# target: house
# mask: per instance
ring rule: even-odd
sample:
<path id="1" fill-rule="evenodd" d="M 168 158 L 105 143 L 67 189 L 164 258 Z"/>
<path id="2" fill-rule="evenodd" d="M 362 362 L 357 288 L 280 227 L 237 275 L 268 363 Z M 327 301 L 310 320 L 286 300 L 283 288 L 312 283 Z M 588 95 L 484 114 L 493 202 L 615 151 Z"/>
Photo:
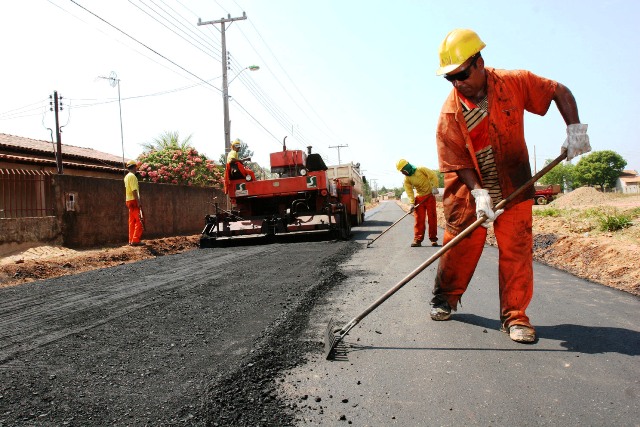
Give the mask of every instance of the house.
<path id="1" fill-rule="evenodd" d="M 51 244 L 82 248 L 124 243 L 128 240 L 128 212 L 124 202 L 124 189 L 123 178 L 126 172 L 123 162 L 129 159 L 91 149 L 65 145 L 61 147 L 63 174 L 58 173 L 54 143 L 0 133 L 0 231 L 0 256 L 42 244 Z M 149 238 L 196 234 L 201 231 L 205 216 L 211 213 L 211 200 L 226 199 L 224 193 L 216 188 L 140 182 L 140 189 L 145 201 L 146 226 L 144 237 Z M 229 209 L 228 205 L 223 204 L 222 209 Z"/>
<path id="2" fill-rule="evenodd" d="M 0 133 L 0 170 L 5 169 L 57 173 L 57 167 L 55 151 L 55 143 Z M 125 170 L 124 163 L 127 159 L 115 155 L 102 152 L 93 149 L 61 144 L 63 174 L 105 178 L 117 178 L 123 176 Z"/>
<path id="3" fill-rule="evenodd" d="M 636 170 L 623 170 L 620 176 L 616 182 L 616 192 L 636 194 L 640 194 L 640 176 Z"/>

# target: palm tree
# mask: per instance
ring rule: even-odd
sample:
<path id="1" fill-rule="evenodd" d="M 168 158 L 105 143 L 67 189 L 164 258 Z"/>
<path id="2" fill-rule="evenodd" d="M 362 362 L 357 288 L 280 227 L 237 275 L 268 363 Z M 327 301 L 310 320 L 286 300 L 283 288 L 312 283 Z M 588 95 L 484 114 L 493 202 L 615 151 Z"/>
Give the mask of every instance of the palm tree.
<path id="1" fill-rule="evenodd" d="M 174 149 L 187 150 L 190 146 L 190 141 L 193 135 L 190 135 L 180 142 L 179 131 L 166 131 L 157 137 L 151 142 L 142 143 L 141 145 L 146 152 L 153 151 L 162 151 L 168 149 Z"/>

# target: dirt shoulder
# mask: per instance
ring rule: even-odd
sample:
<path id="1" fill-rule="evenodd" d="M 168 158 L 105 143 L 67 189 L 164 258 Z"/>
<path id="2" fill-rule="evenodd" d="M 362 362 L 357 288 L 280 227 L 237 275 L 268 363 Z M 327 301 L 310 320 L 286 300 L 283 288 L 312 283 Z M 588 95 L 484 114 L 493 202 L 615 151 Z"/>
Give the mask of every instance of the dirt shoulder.
<path id="1" fill-rule="evenodd" d="M 640 269 L 638 265 L 640 250 L 640 195 L 603 194 L 592 188 L 584 187 L 559 197 L 550 204 L 544 206 L 534 205 L 533 227 L 534 241 L 534 259 L 587 280 L 636 295 L 640 297 Z M 617 231 L 600 231 L 600 219 L 619 218 L 623 216 L 630 218 L 630 226 Z M 444 223 L 442 203 L 438 202 L 438 222 L 441 227 Z M 487 242 L 492 245 L 498 245 L 490 228 Z"/>
<path id="2" fill-rule="evenodd" d="M 600 193 L 592 188 L 581 188 L 558 198 L 547 206 L 534 206 L 533 230 L 534 234 L 534 259 L 585 279 L 640 296 L 640 269 L 637 264 L 640 251 L 640 194 L 632 196 Z M 4 257 L 0 261 L 0 287 L 14 286 L 38 280 L 74 274 L 86 271 L 139 261 L 163 255 L 179 253 L 197 248 L 199 236 L 194 235 L 148 240 L 143 247 L 120 246 L 79 251 L 60 247 L 41 246 Z M 630 218 L 630 226 L 614 232 L 599 231 L 599 218 L 608 217 L 616 218 L 623 214 Z M 442 203 L 438 201 L 438 224 L 444 226 Z M 495 245 L 495 239 L 490 231 L 488 242 Z"/>

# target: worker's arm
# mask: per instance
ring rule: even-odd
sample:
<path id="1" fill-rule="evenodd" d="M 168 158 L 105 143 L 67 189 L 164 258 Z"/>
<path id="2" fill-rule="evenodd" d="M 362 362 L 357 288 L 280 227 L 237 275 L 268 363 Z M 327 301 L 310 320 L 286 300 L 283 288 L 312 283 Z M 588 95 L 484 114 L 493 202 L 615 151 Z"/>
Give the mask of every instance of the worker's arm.
<path id="1" fill-rule="evenodd" d="M 413 186 L 405 179 L 404 184 L 404 188 L 408 198 L 410 204 L 413 205 L 415 204 L 415 199 Z"/>
<path id="2" fill-rule="evenodd" d="M 476 172 L 474 169 L 469 168 L 467 169 L 462 169 L 455 171 L 460 180 L 471 190 L 478 189 L 482 188 Z"/>
<path id="3" fill-rule="evenodd" d="M 558 82 L 553 99 L 567 126 L 567 138 L 564 143 L 561 150 L 567 152 L 567 160 L 570 160 L 577 156 L 585 153 L 591 151 L 589 140 L 587 133 L 587 125 L 580 122 L 576 100 L 570 90 L 562 84 Z"/>
<path id="4" fill-rule="evenodd" d="M 438 194 L 438 177 L 435 171 L 430 170 L 430 176 L 429 174 L 430 181 L 432 188 L 432 194 Z"/>
<path id="5" fill-rule="evenodd" d="M 141 203 L 139 194 L 138 190 L 133 190 L 132 192 L 135 200 L 137 201 L 139 207 L 140 205 L 141 207 Z"/>
<path id="6" fill-rule="evenodd" d="M 554 95 L 553 100 L 557 107 L 567 126 L 573 124 L 580 123 L 576 101 L 571 91 L 567 87 L 560 83 L 558 83 Z"/>

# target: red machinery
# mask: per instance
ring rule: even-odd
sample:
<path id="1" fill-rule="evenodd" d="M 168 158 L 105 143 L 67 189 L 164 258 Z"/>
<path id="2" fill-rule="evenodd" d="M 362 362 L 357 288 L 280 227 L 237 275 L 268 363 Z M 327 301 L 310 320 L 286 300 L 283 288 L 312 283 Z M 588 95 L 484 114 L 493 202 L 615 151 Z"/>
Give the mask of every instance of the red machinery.
<path id="1" fill-rule="evenodd" d="M 554 197 L 562 191 L 560 185 L 556 185 L 540 186 L 536 185 L 535 188 L 534 203 L 540 205 L 544 205 L 552 201 L 553 201 Z"/>
<path id="2" fill-rule="evenodd" d="M 214 247 L 218 240 L 246 236 L 273 236 L 277 234 L 322 231 L 331 233 L 334 237 L 346 240 L 350 237 L 350 212 L 341 198 L 342 193 L 351 197 L 352 191 L 345 191 L 343 183 L 339 180 L 328 178 L 327 167 L 319 154 L 305 153 L 301 150 L 289 150 L 283 145 L 283 151 L 270 154 L 271 173 L 278 174 L 278 178 L 262 180 L 231 179 L 228 186 L 228 193 L 231 203 L 231 210 L 227 211 L 219 208 L 216 203 L 216 213 L 205 216 L 205 226 L 200 239 L 200 247 Z"/>

